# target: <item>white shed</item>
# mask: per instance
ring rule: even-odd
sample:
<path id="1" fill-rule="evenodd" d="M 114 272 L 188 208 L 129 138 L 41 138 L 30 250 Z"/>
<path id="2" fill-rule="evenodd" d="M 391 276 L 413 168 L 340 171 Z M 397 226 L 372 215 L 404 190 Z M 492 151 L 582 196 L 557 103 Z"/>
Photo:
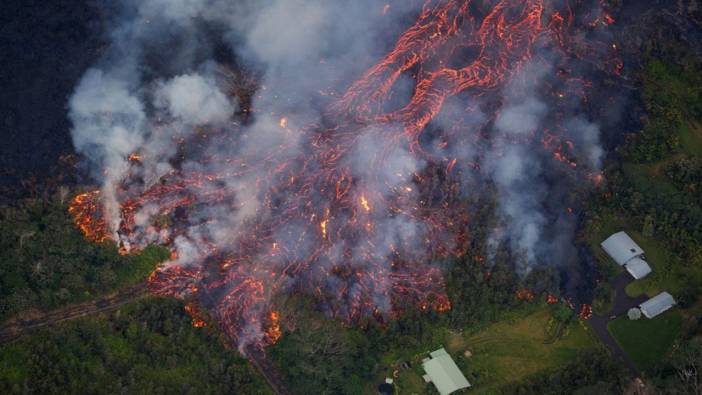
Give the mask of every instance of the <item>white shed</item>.
<path id="1" fill-rule="evenodd" d="M 663 292 L 643 303 L 639 306 L 641 311 L 643 315 L 650 319 L 655 317 L 660 314 L 668 310 L 673 307 L 676 303 L 672 295 L 666 292 Z"/>
<path id="2" fill-rule="evenodd" d="M 624 265 L 627 271 L 631 274 L 634 279 L 640 279 L 648 275 L 652 271 L 649 265 L 644 260 L 639 257 L 635 257 L 629 261 Z"/>
<path id="3" fill-rule="evenodd" d="M 621 231 L 612 235 L 601 243 L 602 247 L 608 255 L 614 259 L 616 263 L 622 266 L 631 259 L 643 255 L 644 252 L 625 232 Z"/>
<path id="4" fill-rule="evenodd" d="M 424 359 L 422 365 L 426 373 L 423 378 L 427 382 L 433 382 L 437 389 L 441 395 L 447 395 L 460 389 L 467 388 L 471 386 L 451 357 L 443 347 L 430 353 L 431 357 Z"/>
<path id="5" fill-rule="evenodd" d="M 628 272 L 636 279 L 640 279 L 648 275 L 652 270 L 646 261 L 642 259 L 643 249 L 634 242 L 625 232 L 622 231 L 614 234 L 601 243 L 602 247 L 613 260 L 618 264 L 625 267 Z"/>

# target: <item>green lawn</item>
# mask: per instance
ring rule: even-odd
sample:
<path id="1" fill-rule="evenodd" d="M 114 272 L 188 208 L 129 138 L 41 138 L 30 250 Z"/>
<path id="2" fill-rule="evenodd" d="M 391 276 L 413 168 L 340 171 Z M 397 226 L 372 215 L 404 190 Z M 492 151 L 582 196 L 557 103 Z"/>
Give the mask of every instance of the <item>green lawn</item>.
<path id="1" fill-rule="evenodd" d="M 393 372 L 397 371 L 395 382 L 397 393 L 402 394 L 433 394 L 437 393 L 433 385 L 425 383 L 422 377 L 425 373 L 421 366 L 422 359 L 427 357 L 429 352 L 442 347 L 447 349 L 466 376 L 469 371 L 468 367 L 472 359 L 465 358 L 463 354 L 467 348 L 466 343 L 467 339 L 478 333 L 482 333 L 497 324 L 488 324 L 475 327 L 467 328 L 461 333 L 451 331 L 447 327 L 436 325 L 425 330 L 430 334 L 427 340 L 421 341 L 411 338 L 404 339 L 403 343 L 409 346 L 401 348 L 394 348 L 382 355 L 379 363 L 382 367 L 372 382 L 366 386 L 366 393 L 375 393 L 375 386 L 386 378 L 392 376 Z M 528 303 L 519 307 L 503 311 L 500 315 L 500 322 L 512 322 L 521 320 L 535 313 L 548 311 L 545 303 Z M 404 369 L 400 366 L 404 360 L 411 363 L 411 369 Z M 545 323 L 540 330 L 541 338 L 545 339 L 544 329 Z"/>
<path id="2" fill-rule="evenodd" d="M 633 321 L 624 316 L 617 318 L 608 325 L 609 330 L 620 345 L 633 360 L 639 369 L 648 370 L 655 366 L 669 350 L 680 332 L 681 328 L 682 316 L 676 308 L 652 319 L 643 318 Z"/>
<path id="3" fill-rule="evenodd" d="M 576 322 L 570 324 L 560 339 L 550 344 L 544 344 L 548 337 L 546 329 L 554 323 L 551 317 L 551 308 L 544 304 L 531 304 L 522 309 L 517 309 L 505 314 L 505 318 L 498 322 L 475 330 L 466 330 L 461 333 L 451 331 L 443 327 L 434 327 L 432 340 L 409 348 L 390 351 L 381 358 L 381 366 L 386 366 L 372 382 L 377 383 L 397 372 L 395 381 L 397 392 L 401 394 L 435 394 L 437 390 L 430 384 L 426 384 L 422 378 L 424 373 L 421 364 L 422 358 L 428 357 L 428 352 L 443 347 L 447 350 L 473 386 L 470 393 L 487 394 L 499 392 L 502 387 L 538 373 L 554 371 L 569 362 L 581 351 L 598 347 L 598 341 L 586 326 Z M 409 361 L 412 366 L 409 370 L 400 367 L 401 361 Z M 369 386 L 365 389 L 370 393 L 375 389 Z M 467 356 L 466 351 L 470 351 L 473 356 Z"/>
<path id="4" fill-rule="evenodd" d="M 641 233 L 627 230 L 627 232 L 645 252 L 646 260 L 652 268 L 652 273 L 643 279 L 634 281 L 627 286 L 626 291 L 630 296 L 637 296 L 644 293 L 650 296 L 654 296 L 663 291 L 667 291 L 674 294 L 685 286 L 686 278 L 680 274 L 686 269 L 682 264 L 677 256 L 673 254 L 660 242 L 652 238 L 644 237 Z"/>
<path id="5" fill-rule="evenodd" d="M 550 344 L 544 344 L 547 338 L 546 329 L 552 322 L 550 309 L 545 307 L 525 317 L 506 320 L 496 323 L 475 334 L 462 336 L 454 334 L 448 338 L 446 348 L 462 368 L 474 388 L 471 392 L 486 394 L 498 391 L 500 387 L 513 383 L 532 375 L 555 370 L 569 362 L 581 351 L 597 347 L 598 343 L 587 327 L 576 321 L 570 324 L 560 339 Z M 467 349 L 472 353 L 471 357 L 464 356 Z"/>

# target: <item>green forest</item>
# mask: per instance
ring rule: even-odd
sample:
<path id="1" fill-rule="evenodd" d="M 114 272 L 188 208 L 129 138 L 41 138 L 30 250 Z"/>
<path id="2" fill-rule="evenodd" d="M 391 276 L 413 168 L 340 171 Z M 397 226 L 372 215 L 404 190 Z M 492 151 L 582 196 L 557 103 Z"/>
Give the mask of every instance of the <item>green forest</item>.
<path id="1" fill-rule="evenodd" d="M 110 313 L 64 323 L 55 328 L 47 329 L 15 342 L 0 346 L 0 393 L 34 393 L 57 394 L 76 393 L 211 394 L 233 393 L 250 394 L 269 394 L 267 387 L 248 362 L 236 352 L 225 348 L 218 332 L 203 328 L 194 328 L 181 303 L 171 299 L 148 298 Z"/>

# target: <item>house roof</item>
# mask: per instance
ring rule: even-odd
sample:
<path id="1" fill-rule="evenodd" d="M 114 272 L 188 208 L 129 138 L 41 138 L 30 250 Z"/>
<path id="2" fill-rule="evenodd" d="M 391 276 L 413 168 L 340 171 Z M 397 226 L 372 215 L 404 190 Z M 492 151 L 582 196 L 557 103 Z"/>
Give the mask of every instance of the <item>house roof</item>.
<path id="1" fill-rule="evenodd" d="M 633 258 L 641 255 L 645 252 L 624 232 L 622 231 L 612 235 L 601 243 L 601 245 L 605 252 L 621 266 Z"/>
<path id="2" fill-rule="evenodd" d="M 663 292 L 648 300 L 640 305 L 640 308 L 643 314 L 648 318 L 652 318 L 658 315 L 671 308 L 676 303 L 672 295 L 666 292 Z"/>
<path id="3" fill-rule="evenodd" d="M 436 387 L 440 394 L 446 395 L 460 389 L 470 387 L 470 384 L 455 363 L 451 357 L 444 348 L 431 352 L 431 358 L 423 362 L 423 367 L 429 377 Z"/>
<path id="4" fill-rule="evenodd" d="M 627 262 L 625 265 L 626 270 L 631 274 L 634 279 L 640 279 L 648 275 L 652 270 L 648 263 L 639 257 L 635 257 Z"/>

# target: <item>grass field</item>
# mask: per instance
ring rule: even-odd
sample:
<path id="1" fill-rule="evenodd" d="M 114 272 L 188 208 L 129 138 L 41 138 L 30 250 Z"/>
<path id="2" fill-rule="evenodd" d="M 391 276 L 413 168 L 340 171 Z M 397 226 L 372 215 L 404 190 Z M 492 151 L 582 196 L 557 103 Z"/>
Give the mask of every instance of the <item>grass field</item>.
<path id="1" fill-rule="evenodd" d="M 437 390 L 430 384 L 426 384 L 422 378 L 421 359 L 428 356 L 428 352 L 444 346 L 473 386 L 469 392 L 479 394 L 489 394 L 494 393 L 504 386 L 518 381 L 528 376 L 542 372 L 555 370 L 571 360 L 579 351 L 600 346 L 598 342 L 585 326 L 575 321 L 569 325 L 560 339 L 550 344 L 544 344 L 548 337 L 546 330 L 553 323 L 550 306 L 536 304 L 527 308 L 509 312 L 503 320 L 475 331 L 453 332 L 446 329 L 437 327 L 431 344 L 418 345 L 414 349 L 394 350 L 383 358 L 383 365 L 389 368 L 374 381 L 379 383 L 386 377 L 391 377 L 394 370 L 398 372 L 395 380 L 397 392 L 401 394 L 434 394 Z M 402 369 L 397 361 L 409 361 L 412 365 L 410 369 Z M 467 356 L 466 351 L 470 352 L 473 356 Z M 368 387 L 368 392 L 375 389 Z"/>
<path id="2" fill-rule="evenodd" d="M 650 296 L 654 296 L 663 291 L 667 291 L 673 293 L 684 287 L 685 278 L 681 276 L 681 272 L 685 269 L 677 256 L 671 253 L 662 243 L 650 238 L 645 237 L 638 232 L 626 231 L 645 252 L 646 260 L 652 268 L 652 273 L 643 279 L 634 281 L 626 287 L 626 292 L 631 296 L 638 296 L 644 293 Z"/>
<path id="3" fill-rule="evenodd" d="M 608 325 L 609 330 L 620 345 L 633 360 L 639 369 L 648 370 L 655 366 L 670 349 L 680 332 L 682 317 L 678 310 L 672 310 L 652 319 L 641 318 L 640 320 L 633 321 L 624 316 L 617 318 Z"/>
<path id="4" fill-rule="evenodd" d="M 552 344 L 544 344 L 547 338 L 546 327 L 550 324 L 551 316 L 550 309 L 545 307 L 525 317 L 498 322 L 473 335 L 465 336 L 456 335 L 449 337 L 446 347 L 460 366 L 464 365 L 464 370 L 469 380 L 474 385 L 472 392 L 483 394 L 493 393 L 499 388 L 507 384 L 515 382 L 533 374 L 556 369 L 568 362 L 581 350 L 597 347 L 597 341 L 586 327 L 577 322 L 571 323 L 561 338 Z M 464 354 L 467 349 L 473 354 L 469 359 Z"/>

